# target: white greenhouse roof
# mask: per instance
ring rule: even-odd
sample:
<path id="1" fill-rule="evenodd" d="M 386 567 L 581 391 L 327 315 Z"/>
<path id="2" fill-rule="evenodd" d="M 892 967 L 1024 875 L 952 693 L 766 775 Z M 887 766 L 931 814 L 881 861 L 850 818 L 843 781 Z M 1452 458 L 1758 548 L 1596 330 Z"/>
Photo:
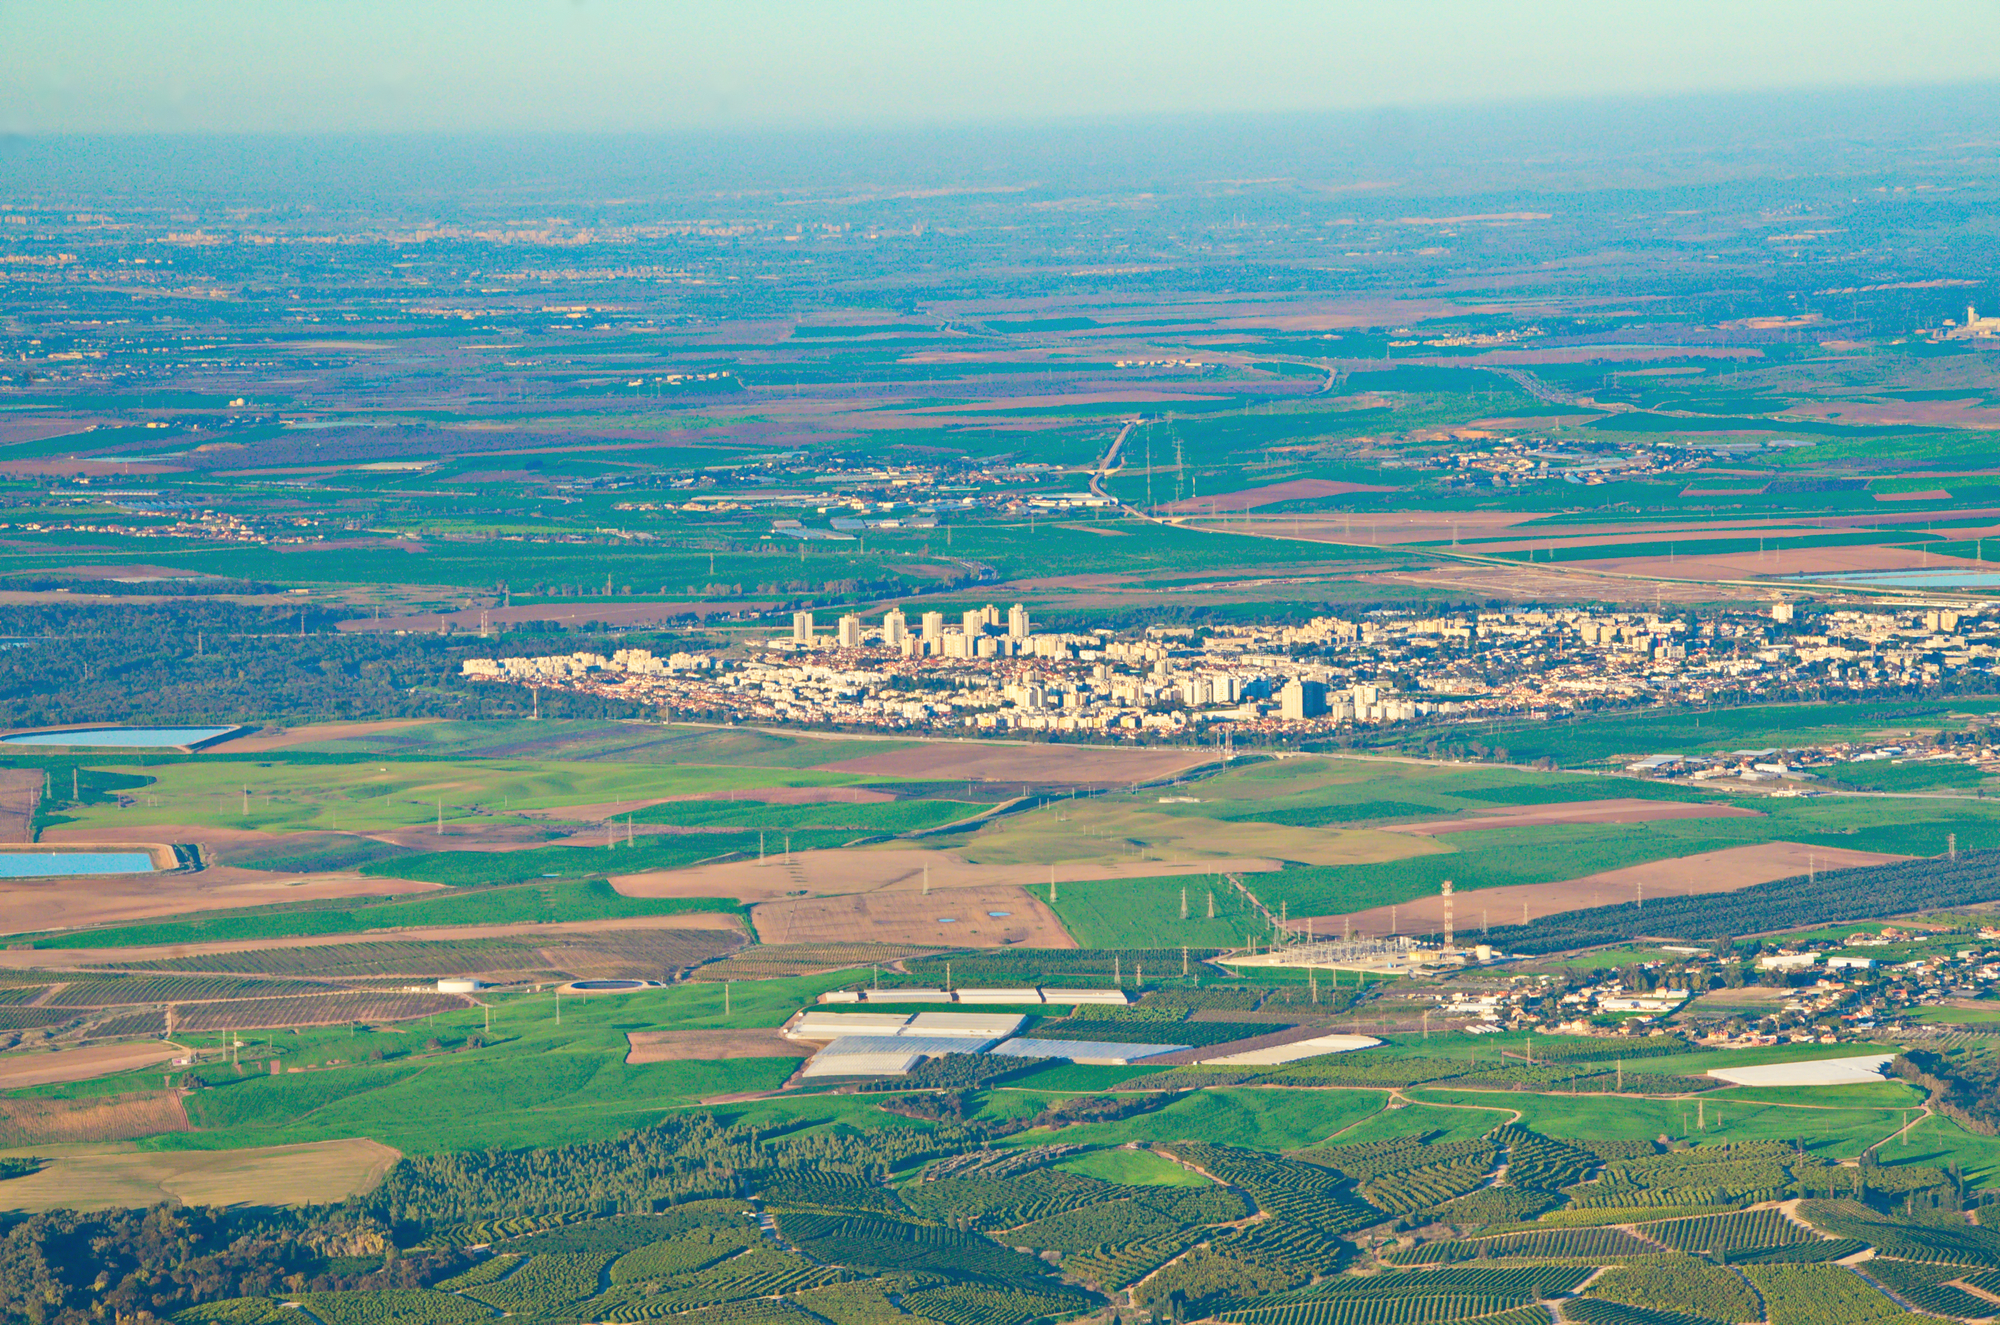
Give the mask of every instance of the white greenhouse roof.
<path id="1" fill-rule="evenodd" d="M 1278 1065 L 1329 1054 L 1348 1052 L 1378 1045 L 1382 1041 L 1366 1035 L 1334 1034 L 1201 1060 L 1204 1065 Z"/>
<path id="2" fill-rule="evenodd" d="M 1837 1058 L 1709 1070 L 1707 1076 L 1737 1085 L 1760 1086 L 1822 1086 L 1858 1084 L 1885 1080 L 1880 1068 L 1891 1061 L 1891 1055 L 1868 1055 L 1853 1057 Z"/>

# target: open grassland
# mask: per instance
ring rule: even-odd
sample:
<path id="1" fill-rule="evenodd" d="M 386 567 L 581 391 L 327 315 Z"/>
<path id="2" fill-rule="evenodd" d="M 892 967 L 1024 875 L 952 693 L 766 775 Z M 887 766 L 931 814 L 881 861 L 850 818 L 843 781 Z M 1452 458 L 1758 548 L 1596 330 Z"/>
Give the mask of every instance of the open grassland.
<path id="1" fill-rule="evenodd" d="M 733 913 L 738 908 L 728 899 L 692 898 L 637 898 L 623 896 L 603 881 L 549 880 L 538 883 L 431 894 L 406 901 L 378 900 L 311 907 L 269 907 L 233 912 L 216 912 L 33 936 L 26 940 L 38 949 L 117 948 L 222 942 L 240 942 L 417 929 L 443 929 L 665 917 L 690 913 Z"/>
<path id="2" fill-rule="evenodd" d="M 537 723 L 517 720 L 441 721 L 352 733 L 334 725 L 298 728 L 288 733 L 282 749 L 300 755 L 323 754 L 457 760 L 498 758 L 649 765 L 683 765 L 807 770 L 823 762 L 893 752 L 907 743 L 886 739 L 826 737 L 747 728 L 716 729 L 637 722 L 582 719 L 546 719 Z M 222 753 L 255 750 L 256 738 L 219 747 Z"/>
<path id="3" fill-rule="evenodd" d="M 207 827 L 275 833 L 326 830 L 366 833 L 435 828 L 441 814 L 446 827 L 439 844 L 448 845 L 454 824 L 463 832 L 504 822 L 532 825 L 517 812 L 670 800 L 726 791 L 750 793 L 764 788 L 842 786 L 864 781 L 859 775 L 724 765 L 636 765 L 527 759 L 443 759 L 401 764 L 386 756 L 379 761 L 302 762 L 274 756 L 264 761 L 191 761 L 153 765 L 116 765 L 117 771 L 151 780 L 124 805 L 87 803 L 66 811 L 66 831 L 80 837 L 95 831 L 160 826 Z"/>
<path id="4" fill-rule="evenodd" d="M 1432 844 L 1375 830 L 1298 827 L 1245 820 L 1227 823 L 1197 817 L 1154 813 L 1152 808 L 1094 799 L 1068 803 L 1001 819 L 975 833 L 958 850 L 973 863 L 1003 864 L 1149 860 L 1191 861 L 1258 856 L 1322 866 L 1340 866 L 1426 855 Z"/>
<path id="5" fill-rule="evenodd" d="M 559 1000 L 553 994 L 492 996 L 491 1030 L 483 1008 L 439 1014 L 407 1029 L 330 1027 L 258 1035 L 244 1056 L 264 1059 L 275 1050 L 281 1073 L 210 1071 L 217 1084 L 186 1099 L 194 1131 L 155 1138 L 148 1148 L 208 1150 L 278 1145 L 365 1136 L 411 1154 L 500 1145 L 533 1145 L 614 1135 L 706 1097 L 775 1088 L 791 1074 L 796 1060 L 784 1057 L 627 1063 L 629 1030 L 772 1028 L 840 978 L 825 976 L 746 983 L 726 991 L 718 984 L 685 985 L 627 995 Z"/>

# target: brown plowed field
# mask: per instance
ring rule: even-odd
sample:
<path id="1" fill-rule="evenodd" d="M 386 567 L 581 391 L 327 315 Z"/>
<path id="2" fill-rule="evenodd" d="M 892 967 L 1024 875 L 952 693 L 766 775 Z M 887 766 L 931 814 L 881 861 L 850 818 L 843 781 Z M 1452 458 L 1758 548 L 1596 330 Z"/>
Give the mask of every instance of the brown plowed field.
<path id="1" fill-rule="evenodd" d="M 0 770 L 0 842 L 23 843 L 32 841 L 31 825 L 44 783 L 44 772 L 31 769 Z"/>
<path id="2" fill-rule="evenodd" d="M 1216 762 L 1214 755 L 1186 750 L 1149 750 L 1051 745 L 1018 745 L 936 741 L 920 743 L 905 749 L 817 765 L 818 770 L 894 778 L 978 780 L 1075 784 L 1131 784 L 1169 776 Z"/>
<path id="3" fill-rule="evenodd" d="M 230 753 L 255 753 L 290 748 L 305 744 L 358 739 L 407 728 L 433 724 L 440 719 L 421 718 L 364 722 L 310 724 L 291 728 L 265 727 L 253 734 L 231 740 L 227 744 Z"/>
<path id="4" fill-rule="evenodd" d="M 373 1188 L 401 1157 L 400 1152 L 370 1140 L 356 1138 L 267 1148 L 201 1151 L 136 1152 L 128 1148 L 94 1148 L 66 1153 L 33 1175 L 0 1184 L 0 1208 L 20 1210 L 130 1208 L 166 1203 L 221 1206 L 240 1205 L 332 1204 Z"/>
<path id="5" fill-rule="evenodd" d="M 1725 804 L 1656 801 L 1635 799 L 1607 799 L 1563 804 L 1527 805 L 1455 819 L 1383 826 L 1385 831 L 1426 836 L 1436 836 L 1503 828 L 1584 823 L 1632 823 L 1665 820 L 1729 817 L 1763 817 L 1756 810 Z"/>
<path id="6" fill-rule="evenodd" d="M 440 890 L 440 884 L 348 875 L 315 876 L 308 879 L 219 866 L 197 872 L 99 876 L 86 888 L 66 878 L 0 880 L 0 932 L 21 933 L 125 922 L 198 911 L 262 906 L 281 902 L 395 895 Z M 157 826 L 137 831 L 150 841 L 188 841 Z M 101 841 L 117 840 L 115 834 L 92 831 L 88 836 Z M 60 844 L 61 833 L 46 833 L 43 839 Z"/>
<path id="7" fill-rule="evenodd" d="M 924 895 L 917 891 L 883 892 L 826 898 L 797 898 L 757 904 L 750 918 L 761 939 L 773 943 L 933 943 L 946 946 L 989 947 L 1020 945 L 1051 948 L 1073 948 L 1077 946 L 1046 905 L 1019 887 L 967 887 Z"/>
<path id="8" fill-rule="evenodd" d="M 98 1045 L 55 1052 L 19 1053 L 0 1055 L 0 1090 L 14 1090 L 32 1086 L 78 1081 L 136 1069 L 172 1058 L 180 1051 L 173 1047 L 155 1043 Z"/>
<path id="9" fill-rule="evenodd" d="M 1613 870 L 1565 881 L 1474 890 L 1455 895 L 1455 930 L 1461 941 L 1472 941 L 1485 924 L 1517 924 L 1557 913 L 1644 898 L 1726 892 L 1806 872 L 1810 864 L 1822 870 L 1891 863 L 1908 857 L 1779 841 L 1731 848 Z M 1314 934 L 1327 937 L 1351 931 L 1356 936 L 1416 935 L 1441 930 L 1444 910 L 1440 897 L 1428 897 L 1401 904 L 1292 922 L 1296 930 L 1310 922 Z"/>
<path id="10" fill-rule="evenodd" d="M 628 1064 L 694 1060 L 719 1060 L 735 1058 L 770 1057 L 806 1058 L 814 1051 L 814 1047 L 785 1039 L 776 1029 L 729 1029 L 723 1030 L 648 1031 L 628 1032 L 628 1052 L 624 1060 Z"/>
<path id="11" fill-rule="evenodd" d="M 120 1140 L 192 1130 L 179 1093 L 160 1091 L 95 1099 L 26 1098 L 0 1099 L 0 1147 Z"/>

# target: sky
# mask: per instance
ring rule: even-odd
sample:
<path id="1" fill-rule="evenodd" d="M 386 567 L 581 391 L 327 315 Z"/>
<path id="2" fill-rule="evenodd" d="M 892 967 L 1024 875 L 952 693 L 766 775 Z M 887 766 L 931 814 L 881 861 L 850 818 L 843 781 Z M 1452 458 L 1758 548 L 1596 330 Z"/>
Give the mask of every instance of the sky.
<path id="1" fill-rule="evenodd" d="M 942 0 L 59 0 L 0 0 L 0 133 L 340 133 L 707 132 L 1038 123 L 1111 118 L 1335 111 L 1690 94 L 2000 82 L 2000 5 L 1987 0 L 1315 0 Z"/>

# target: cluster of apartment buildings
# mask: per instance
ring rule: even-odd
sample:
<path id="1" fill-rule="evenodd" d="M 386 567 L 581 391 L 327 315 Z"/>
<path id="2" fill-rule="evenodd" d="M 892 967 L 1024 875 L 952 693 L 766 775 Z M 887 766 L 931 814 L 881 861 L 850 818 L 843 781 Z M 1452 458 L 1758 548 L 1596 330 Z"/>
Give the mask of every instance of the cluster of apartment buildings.
<path id="1" fill-rule="evenodd" d="M 594 690 L 679 712 L 731 719 L 918 729 L 1136 733 L 1305 733 L 1446 717 L 1553 716 L 1610 702 L 1701 701 L 1723 689 L 1745 697 L 1802 684 L 1859 689 L 1886 684 L 1922 684 L 1969 669 L 1992 672 L 2000 654 L 1975 617 L 1947 611 L 1888 613 L 1836 612 L 1801 621 L 1790 603 L 1765 612 L 1706 617 L 1557 609 L 1425 617 L 1394 613 L 1319 618 L 1300 625 L 1151 628 L 1141 632 L 1037 630 L 1024 605 L 864 617 L 852 612 L 828 622 L 802 610 L 784 635 L 722 651 L 655 656 L 646 651 L 467 660 L 467 678 Z M 1795 770 L 1780 752 L 1748 751 L 1742 764 L 1781 777 Z M 1659 756 L 1674 764 L 1643 771 L 1668 774 L 1696 769 L 1679 756 Z"/>

